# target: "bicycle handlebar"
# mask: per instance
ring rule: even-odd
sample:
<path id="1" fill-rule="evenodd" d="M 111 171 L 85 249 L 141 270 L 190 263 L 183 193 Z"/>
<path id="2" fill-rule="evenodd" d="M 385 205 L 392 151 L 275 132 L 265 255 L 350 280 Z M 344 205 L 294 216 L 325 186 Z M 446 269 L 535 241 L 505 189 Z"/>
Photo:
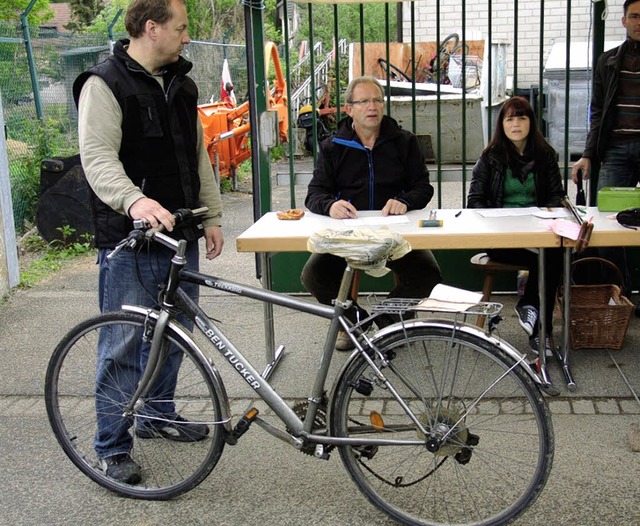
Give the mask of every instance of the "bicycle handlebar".
<path id="1" fill-rule="evenodd" d="M 135 219 L 133 222 L 134 230 L 131 231 L 126 238 L 119 242 L 111 252 L 107 255 L 107 259 L 111 259 L 117 255 L 120 251 L 125 250 L 129 251 L 134 250 L 139 243 L 144 240 L 153 238 L 156 233 L 160 233 L 163 229 L 162 224 L 158 228 L 152 229 L 149 221 L 142 219 Z M 176 226 L 186 222 L 194 218 L 202 216 L 208 211 L 208 206 L 195 209 L 182 208 L 177 210 L 173 214 Z"/>
<path id="2" fill-rule="evenodd" d="M 195 209 L 181 208 L 174 211 L 172 215 L 174 216 L 176 226 L 178 226 L 182 223 L 205 214 L 208 210 L 208 206 Z M 135 219 L 133 222 L 134 229 L 146 231 L 150 229 L 151 227 L 150 223 L 144 219 Z M 159 232 L 164 228 L 160 225 L 158 228 Z"/>

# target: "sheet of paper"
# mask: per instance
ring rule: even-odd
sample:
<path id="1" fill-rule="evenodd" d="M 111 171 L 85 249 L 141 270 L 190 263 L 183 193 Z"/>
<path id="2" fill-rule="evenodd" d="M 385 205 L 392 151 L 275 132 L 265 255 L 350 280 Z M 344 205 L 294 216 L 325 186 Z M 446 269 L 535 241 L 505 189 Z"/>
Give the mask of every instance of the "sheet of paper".
<path id="1" fill-rule="evenodd" d="M 549 219 L 569 217 L 571 216 L 570 212 L 566 209 L 560 208 L 549 209 L 536 207 L 527 207 L 523 208 L 512 208 L 490 209 L 477 209 L 477 212 L 483 217 L 490 218 L 522 216 L 533 216 L 544 219 Z"/>
<path id="2" fill-rule="evenodd" d="M 479 303 L 482 298 L 482 294 L 442 284 L 438 284 L 434 288 L 429 296 L 413 308 L 419 310 L 427 310 L 447 312 L 463 312 Z"/>
<path id="3" fill-rule="evenodd" d="M 488 209 L 475 209 L 482 217 L 493 218 L 515 216 L 522 216 L 533 215 L 541 211 L 541 209 L 537 207 L 529 207 L 525 208 L 510 208 Z"/>
<path id="4" fill-rule="evenodd" d="M 571 212 L 564 208 L 558 208 L 550 210 L 540 209 L 537 212 L 533 213 L 534 216 L 539 218 L 546 219 L 552 219 L 559 218 L 572 217 Z"/>
<path id="5" fill-rule="evenodd" d="M 548 228 L 554 232 L 558 235 L 575 241 L 578 239 L 581 226 L 574 221 L 563 219 L 555 219 L 548 223 Z"/>
<path id="6" fill-rule="evenodd" d="M 401 224 L 409 222 L 409 218 L 404 215 L 399 215 L 381 216 L 377 216 L 359 217 L 351 219 L 342 219 L 343 224 L 352 227 L 363 226 L 380 225 Z"/>

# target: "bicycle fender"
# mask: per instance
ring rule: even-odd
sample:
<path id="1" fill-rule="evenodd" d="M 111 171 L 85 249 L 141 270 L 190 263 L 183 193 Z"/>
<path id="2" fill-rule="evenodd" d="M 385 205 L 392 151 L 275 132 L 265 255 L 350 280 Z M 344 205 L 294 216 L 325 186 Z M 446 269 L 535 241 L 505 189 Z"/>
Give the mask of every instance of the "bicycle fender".
<path id="1" fill-rule="evenodd" d="M 232 427 L 231 420 L 231 413 L 229 401 L 226 389 L 217 369 L 214 365 L 212 361 L 208 359 L 194 341 L 191 336 L 180 324 L 170 321 L 168 327 L 179 337 L 183 340 L 184 345 L 190 348 L 202 361 L 211 377 L 217 395 L 221 405 L 221 415 L 226 422 L 224 426 L 227 431 L 231 431 Z M 160 312 L 139 306 L 122 305 L 122 311 L 137 313 L 157 320 Z"/>
<path id="2" fill-rule="evenodd" d="M 534 381 L 540 388 L 544 387 L 544 383 L 536 373 L 529 367 L 524 354 L 519 351 L 505 340 L 492 334 L 490 335 L 477 326 L 464 323 L 456 323 L 456 331 L 475 336 L 486 341 L 492 345 L 497 346 L 516 361 Z M 451 329 L 454 324 L 451 320 L 430 320 L 412 320 L 404 322 L 404 329 L 402 324 L 397 323 L 384 328 L 373 336 L 372 342 L 375 343 L 387 335 L 397 332 L 402 332 L 406 329 L 413 328 L 433 327 L 438 328 Z M 357 351 L 347 361 L 344 366 L 348 366 L 350 362 L 356 358 Z"/>

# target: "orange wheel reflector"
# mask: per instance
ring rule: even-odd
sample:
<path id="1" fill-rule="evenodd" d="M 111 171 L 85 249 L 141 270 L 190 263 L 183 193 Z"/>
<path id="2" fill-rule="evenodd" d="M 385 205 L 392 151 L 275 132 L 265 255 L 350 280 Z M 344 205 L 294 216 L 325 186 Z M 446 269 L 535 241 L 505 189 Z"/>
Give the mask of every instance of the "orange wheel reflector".
<path id="1" fill-rule="evenodd" d="M 371 411 L 370 416 L 370 421 L 373 426 L 376 430 L 382 431 L 384 428 L 384 422 L 382 417 L 379 413 L 375 411 Z"/>

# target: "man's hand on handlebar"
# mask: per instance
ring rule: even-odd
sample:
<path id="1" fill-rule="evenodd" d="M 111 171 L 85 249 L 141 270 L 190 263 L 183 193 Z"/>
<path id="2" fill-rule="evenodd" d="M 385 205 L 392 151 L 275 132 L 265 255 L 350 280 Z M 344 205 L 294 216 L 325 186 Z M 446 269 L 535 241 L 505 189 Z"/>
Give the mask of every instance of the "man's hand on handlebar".
<path id="1" fill-rule="evenodd" d="M 173 231 L 176 221 L 174 215 L 163 207 L 157 201 L 144 197 L 135 202 L 129 209 L 128 213 L 131 218 L 144 220 L 150 224 L 151 228 L 158 228 L 160 224 L 169 232 Z"/>
<path id="2" fill-rule="evenodd" d="M 155 225 L 145 217 L 134 218 L 134 228 L 125 239 L 118 243 L 114 249 L 106 258 L 111 259 L 122 250 L 134 250 L 142 242 L 146 239 L 151 239 L 163 229 L 164 223 L 155 222 Z M 220 227 L 205 227 L 205 235 L 207 251 L 207 258 L 212 259 L 221 253 L 224 242 L 222 232 Z M 171 216 L 171 223 L 178 226 L 182 223 L 196 217 L 200 217 L 206 214 L 208 210 L 207 206 L 195 209 L 177 209 Z"/>

